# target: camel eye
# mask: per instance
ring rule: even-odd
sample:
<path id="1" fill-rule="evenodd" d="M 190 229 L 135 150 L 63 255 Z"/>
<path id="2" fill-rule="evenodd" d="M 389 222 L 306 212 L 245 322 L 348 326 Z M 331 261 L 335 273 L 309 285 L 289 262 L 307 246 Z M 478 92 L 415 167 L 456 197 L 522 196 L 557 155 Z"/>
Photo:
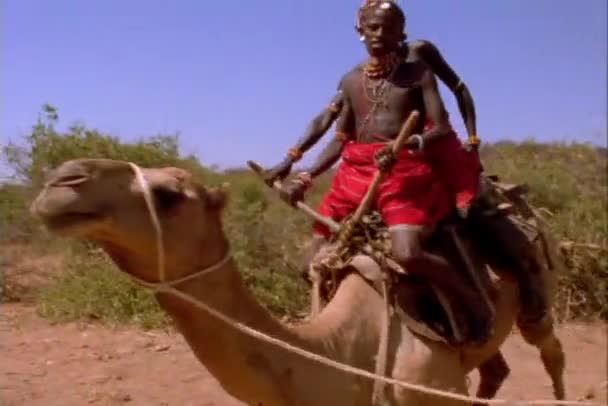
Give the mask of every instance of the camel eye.
<path id="1" fill-rule="evenodd" d="M 159 210 L 166 211 L 170 210 L 176 206 L 181 203 L 184 197 L 183 193 L 164 188 L 158 188 L 153 191 L 156 206 Z"/>

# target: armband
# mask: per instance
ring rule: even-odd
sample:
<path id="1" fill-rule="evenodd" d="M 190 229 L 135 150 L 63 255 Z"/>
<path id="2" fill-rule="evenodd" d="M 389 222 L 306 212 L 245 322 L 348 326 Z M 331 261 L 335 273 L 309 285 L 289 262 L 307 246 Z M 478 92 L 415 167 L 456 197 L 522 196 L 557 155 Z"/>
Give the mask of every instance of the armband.
<path id="1" fill-rule="evenodd" d="M 299 161 L 303 156 L 303 152 L 298 148 L 294 148 L 296 147 L 292 148 L 288 151 L 288 156 L 295 162 Z"/>
<path id="2" fill-rule="evenodd" d="M 468 137 L 468 144 L 474 146 L 478 146 L 481 142 L 480 138 L 475 135 L 473 135 Z"/>

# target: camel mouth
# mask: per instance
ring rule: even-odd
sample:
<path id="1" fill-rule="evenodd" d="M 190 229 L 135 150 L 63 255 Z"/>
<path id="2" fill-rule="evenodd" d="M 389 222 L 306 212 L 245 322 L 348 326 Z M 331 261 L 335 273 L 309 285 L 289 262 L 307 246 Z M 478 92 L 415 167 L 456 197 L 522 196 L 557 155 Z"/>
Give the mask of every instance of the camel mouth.
<path id="1" fill-rule="evenodd" d="M 43 223 L 49 231 L 59 234 L 70 234 L 76 231 L 95 224 L 103 220 L 105 216 L 101 214 L 90 212 L 91 213 L 83 212 L 73 212 L 71 213 L 64 213 L 51 216 L 46 216 L 42 218 Z"/>

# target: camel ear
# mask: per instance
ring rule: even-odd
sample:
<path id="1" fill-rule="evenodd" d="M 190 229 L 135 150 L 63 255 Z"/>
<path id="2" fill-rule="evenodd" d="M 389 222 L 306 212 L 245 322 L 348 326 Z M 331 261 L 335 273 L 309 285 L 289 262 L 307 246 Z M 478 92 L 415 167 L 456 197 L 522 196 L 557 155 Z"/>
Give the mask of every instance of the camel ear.
<path id="1" fill-rule="evenodd" d="M 229 192 L 230 184 L 226 182 L 221 185 L 217 187 L 207 188 L 206 191 L 206 200 L 209 207 L 220 210 L 226 206 L 229 196 Z"/>

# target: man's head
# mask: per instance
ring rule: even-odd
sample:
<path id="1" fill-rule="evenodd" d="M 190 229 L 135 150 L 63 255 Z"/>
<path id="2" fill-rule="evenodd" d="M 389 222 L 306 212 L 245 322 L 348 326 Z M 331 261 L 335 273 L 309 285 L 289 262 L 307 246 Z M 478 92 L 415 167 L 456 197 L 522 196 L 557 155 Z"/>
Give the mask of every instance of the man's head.
<path id="1" fill-rule="evenodd" d="M 381 56 L 398 50 L 402 42 L 405 38 L 404 32 L 405 24 L 405 16 L 402 10 L 394 1 L 386 0 L 367 0 L 359 10 L 357 30 L 362 38 L 370 55 L 375 56 Z"/>

